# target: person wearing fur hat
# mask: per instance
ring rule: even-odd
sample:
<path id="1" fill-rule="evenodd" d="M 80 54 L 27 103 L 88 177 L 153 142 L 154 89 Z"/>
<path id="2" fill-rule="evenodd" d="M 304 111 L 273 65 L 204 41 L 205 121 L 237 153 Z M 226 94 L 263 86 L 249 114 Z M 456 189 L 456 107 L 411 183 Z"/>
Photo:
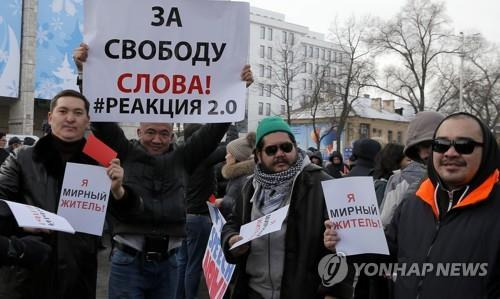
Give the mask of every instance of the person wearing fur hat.
<path id="1" fill-rule="evenodd" d="M 235 201 L 241 198 L 241 190 L 249 175 L 253 174 L 255 166 L 255 163 L 253 157 L 253 151 L 255 147 L 256 136 L 255 132 L 250 132 L 245 136 L 232 141 L 226 146 L 226 163 L 222 169 L 222 176 L 228 180 L 226 188 L 226 193 L 223 198 L 218 198 L 216 201 L 216 206 L 220 208 L 221 212 L 226 219 L 229 216 L 233 207 Z"/>
<path id="2" fill-rule="evenodd" d="M 290 126 L 280 117 L 266 117 L 259 123 L 256 134 L 256 148 L 254 152 L 256 164 L 253 176 L 246 181 L 241 189 L 240 196 L 234 203 L 234 208 L 222 230 L 221 243 L 226 260 L 230 263 L 236 264 L 235 275 L 235 284 L 230 298 L 282 298 L 291 299 L 314 298 L 352 298 L 353 267 L 348 267 L 349 273 L 344 280 L 330 286 L 324 286 L 318 273 L 321 258 L 330 253 L 323 245 L 324 222 L 328 217 L 321 181 L 332 179 L 322 168 L 312 163 L 304 151 L 298 148 Z M 288 205 L 288 213 L 280 230 L 260 237 L 231 250 L 229 248 L 243 237 L 239 236 L 241 226 Z"/>

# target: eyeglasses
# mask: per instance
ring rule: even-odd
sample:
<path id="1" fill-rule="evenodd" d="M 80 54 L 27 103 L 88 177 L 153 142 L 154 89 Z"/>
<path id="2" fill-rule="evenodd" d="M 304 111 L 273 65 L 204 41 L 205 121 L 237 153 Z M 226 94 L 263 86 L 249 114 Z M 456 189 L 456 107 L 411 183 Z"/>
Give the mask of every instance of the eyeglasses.
<path id="1" fill-rule="evenodd" d="M 451 146 L 453 146 L 456 152 L 460 154 L 471 154 L 474 150 L 476 146 L 483 146 L 483 143 L 479 143 L 471 139 L 463 138 L 461 139 L 452 140 L 442 139 L 434 139 L 432 143 L 432 148 L 434 152 L 440 153 L 444 153 L 448 151 Z"/>
<path id="2" fill-rule="evenodd" d="M 264 148 L 264 152 L 269 156 L 274 156 L 278 151 L 278 149 L 280 149 L 285 153 L 290 153 L 293 149 L 294 145 L 290 142 L 286 142 L 281 144 L 275 145 L 271 145 Z"/>

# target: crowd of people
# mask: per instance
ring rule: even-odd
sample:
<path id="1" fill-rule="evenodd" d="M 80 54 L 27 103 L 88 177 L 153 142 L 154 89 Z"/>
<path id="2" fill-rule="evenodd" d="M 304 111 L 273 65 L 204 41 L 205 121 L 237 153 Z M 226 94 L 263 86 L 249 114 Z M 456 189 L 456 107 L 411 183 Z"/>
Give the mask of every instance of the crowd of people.
<path id="1" fill-rule="evenodd" d="M 221 141 L 229 128 L 230 123 L 186 124 L 183 143 L 173 142 L 173 126 L 169 123 L 141 123 L 137 130 L 137 139 L 128 140 L 117 123 L 90 122 L 89 103 L 83 93 L 66 89 L 52 99 L 48 116 L 50 132 L 33 144 L 21 146 L 20 139 L 11 138 L 5 150 L 5 134 L 0 134 L 0 155 L 4 160 L 0 168 L 0 197 L 56 212 L 66 163 L 73 162 L 94 165 L 98 163 L 82 153 L 87 129 L 118 153 L 106 170 L 112 182 L 107 218 L 112 235 L 111 267 L 108 288 L 109 298 L 197 298 L 202 274 L 202 260 L 209 236 L 211 223 L 206 202 L 212 196 L 227 221 L 221 232 L 221 244 L 225 259 L 236 267 L 228 294 L 231 298 L 492 298 L 500 298 L 500 234 L 494 232 L 500 228 L 499 147 L 491 131 L 475 116 L 462 112 L 446 116 L 430 111 L 418 113 L 409 125 L 406 144 L 382 144 L 366 137 L 353 142 L 353 153 L 347 160 L 336 150 L 326 158 L 316 149 L 301 149 L 288 123 L 278 116 L 263 118 L 255 131 Z M 96 298 L 98 237 L 83 233 L 70 234 L 18 227 L 10 210 L 2 203 L 0 207 L 0 298 Z M 390 251 L 390 257 L 365 256 L 349 259 L 345 278 L 333 285 L 325 285 L 317 271 L 323 257 L 336 252 L 336 245 L 341 241 L 328 216 L 321 181 L 356 176 L 372 177 L 383 225 Z M 354 261 L 381 261 L 408 263 L 487 263 L 486 275 L 443 277 L 431 272 L 423 276 L 369 277 L 355 271 Z M 241 226 L 284 207 L 289 208 L 281 230 L 260 237 L 234 249 L 229 249 L 241 239 Z M 88 47 L 83 43 L 74 53 L 75 63 L 82 70 L 88 54 Z M 250 86 L 254 80 L 249 66 L 243 66 L 240 79 Z M 226 181 L 225 191 L 218 190 L 218 178 Z"/>

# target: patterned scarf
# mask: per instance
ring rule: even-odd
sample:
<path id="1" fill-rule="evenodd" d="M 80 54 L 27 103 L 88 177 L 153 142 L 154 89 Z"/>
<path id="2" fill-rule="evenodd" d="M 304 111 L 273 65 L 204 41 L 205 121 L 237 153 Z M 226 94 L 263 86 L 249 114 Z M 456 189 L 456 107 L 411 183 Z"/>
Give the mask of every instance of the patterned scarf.
<path id="1" fill-rule="evenodd" d="M 282 202 L 289 194 L 292 190 L 291 189 L 293 181 L 296 176 L 303 168 L 306 165 L 310 162 L 305 152 L 297 147 L 298 157 L 297 161 L 286 170 L 278 173 L 267 173 L 262 170 L 262 165 L 259 163 L 255 169 L 254 178 L 260 186 L 258 189 L 258 193 L 256 197 L 256 203 L 259 209 L 262 213 L 267 214 L 279 208 Z"/>

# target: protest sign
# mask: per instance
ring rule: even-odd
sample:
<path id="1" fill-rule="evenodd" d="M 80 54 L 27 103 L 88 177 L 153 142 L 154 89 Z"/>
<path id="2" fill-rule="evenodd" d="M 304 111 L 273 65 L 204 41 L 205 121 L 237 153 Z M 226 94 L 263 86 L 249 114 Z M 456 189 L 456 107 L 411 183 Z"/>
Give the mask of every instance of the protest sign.
<path id="1" fill-rule="evenodd" d="M 260 237 L 267 234 L 280 230 L 288 212 L 289 204 L 271 213 L 261 217 L 255 220 L 240 227 L 240 235 L 242 239 L 234 244 L 230 249 L 233 249 L 252 240 Z"/>
<path id="2" fill-rule="evenodd" d="M 58 210 L 57 214 L 66 218 L 76 231 L 101 236 L 102 234 L 109 196 L 111 181 L 106 172 L 105 168 L 98 166 L 83 164 L 72 163 L 68 162 L 66 165 L 65 173 L 60 197 Z"/>
<path id="3" fill-rule="evenodd" d="M 212 203 L 207 203 L 212 221 L 213 223 L 209 239 L 203 260 L 202 265 L 207 286 L 209 293 L 211 299 L 222 298 L 228 286 L 234 271 L 235 265 L 229 264 L 225 259 L 221 245 L 221 230 L 226 221 L 218 209 Z"/>
<path id="4" fill-rule="evenodd" d="M 85 7 L 84 40 L 89 46 L 89 56 L 84 67 L 83 90 L 91 104 L 91 117 L 94 121 L 180 122 L 230 122 L 243 120 L 245 111 L 245 83 L 240 80 L 240 73 L 247 60 L 249 44 L 249 4 L 242 2 L 179 0 L 166 1 L 162 0 L 88 0 L 83 3 Z"/>
<path id="5" fill-rule="evenodd" d="M 381 223 L 379 211 L 372 177 L 350 177 L 332 180 L 323 181 L 322 185 L 329 217 L 333 223 L 333 227 L 338 233 L 340 240 L 336 246 L 337 252 L 341 252 L 347 256 L 352 255 L 368 253 L 389 254 L 387 243 Z"/>
<path id="6" fill-rule="evenodd" d="M 117 157 L 117 153 L 103 142 L 96 137 L 92 133 L 86 137 L 86 143 L 82 151 L 84 153 L 98 162 L 105 167 L 109 167 L 111 160 Z"/>
<path id="7" fill-rule="evenodd" d="M 45 229 L 49 230 L 66 232 L 74 234 L 75 231 L 68 221 L 62 217 L 55 214 L 33 206 L 14 202 L 10 201 L 4 200 L 7 204 L 11 210 L 20 228 L 21 227 L 30 228 Z"/>

